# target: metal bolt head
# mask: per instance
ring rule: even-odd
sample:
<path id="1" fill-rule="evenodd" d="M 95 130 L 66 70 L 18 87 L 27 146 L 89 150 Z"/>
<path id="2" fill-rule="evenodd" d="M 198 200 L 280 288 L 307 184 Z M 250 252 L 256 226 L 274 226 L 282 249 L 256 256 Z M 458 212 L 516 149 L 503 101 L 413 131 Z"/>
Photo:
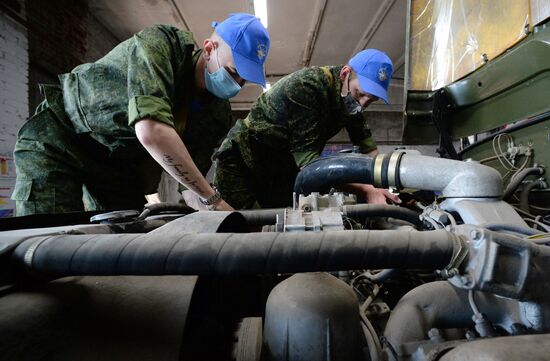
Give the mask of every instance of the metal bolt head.
<path id="1" fill-rule="evenodd" d="M 470 232 L 470 239 L 474 242 L 478 243 L 479 241 L 483 240 L 484 236 L 482 231 L 478 229 L 475 229 Z"/>
<path id="2" fill-rule="evenodd" d="M 439 337 L 441 336 L 441 332 L 440 330 L 436 328 L 433 328 L 428 331 L 428 337 L 432 338 L 435 337 Z"/>
<path id="3" fill-rule="evenodd" d="M 472 287 L 473 283 L 473 280 L 471 276 L 469 275 L 464 275 L 459 277 L 461 284 L 462 282 L 463 287 L 468 287 L 466 288 Z"/>

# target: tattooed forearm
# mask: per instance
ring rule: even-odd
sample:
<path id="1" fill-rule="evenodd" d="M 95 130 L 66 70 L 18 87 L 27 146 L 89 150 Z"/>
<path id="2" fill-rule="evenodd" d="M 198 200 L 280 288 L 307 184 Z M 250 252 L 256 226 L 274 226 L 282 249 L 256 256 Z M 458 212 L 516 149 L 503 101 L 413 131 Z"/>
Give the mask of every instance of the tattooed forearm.
<path id="1" fill-rule="evenodd" d="M 173 157 L 168 154 L 163 154 L 162 160 L 163 164 L 167 166 L 173 170 L 176 176 L 178 176 L 185 185 L 191 188 L 197 192 L 201 195 L 205 195 L 205 190 L 201 188 L 198 184 L 198 180 L 189 177 L 189 172 L 182 169 L 182 164 L 176 162 Z"/>

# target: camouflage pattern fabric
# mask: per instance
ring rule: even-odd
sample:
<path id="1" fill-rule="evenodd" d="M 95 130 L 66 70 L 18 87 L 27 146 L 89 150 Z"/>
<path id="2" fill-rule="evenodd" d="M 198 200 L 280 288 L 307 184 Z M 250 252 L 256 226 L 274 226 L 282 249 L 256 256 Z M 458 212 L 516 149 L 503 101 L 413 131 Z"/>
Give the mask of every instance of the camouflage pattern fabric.
<path id="1" fill-rule="evenodd" d="M 363 153 L 367 153 L 377 148 L 365 119 L 361 114 L 351 116 L 346 113 L 342 105 L 339 76 L 342 66 L 304 68 L 281 79 L 268 91 L 260 96 L 246 119 L 238 121 L 228 134 L 215 156 L 217 167 L 214 182 L 227 202 L 235 208 L 248 207 L 255 200 L 263 207 L 273 207 L 290 204 L 294 180 L 298 169 L 306 165 L 320 155 L 327 141 L 345 127 L 353 144 L 359 146 Z M 267 200 L 261 201 L 268 192 Z"/>
<path id="2" fill-rule="evenodd" d="M 17 215 L 103 209 L 141 208 L 145 201 L 143 195 L 156 192 L 162 169 L 139 143 L 133 125 L 140 119 L 149 118 L 168 124 L 177 130 L 199 168 L 205 175 L 211 164 L 211 154 L 231 126 L 230 102 L 207 95 L 193 95 L 194 68 L 201 51 L 194 51 L 192 34 L 169 26 L 160 25 L 145 29 L 119 45 L 103 58 L 94 63 L 80 65 L 71 72 L 60 76 L 61 89 L 51 86 L 42 87 L 45 98 L 35 114 L 21 129 L 14 154 L 17 176 L 16 186 L 12 198 L 17 201 Z"/>

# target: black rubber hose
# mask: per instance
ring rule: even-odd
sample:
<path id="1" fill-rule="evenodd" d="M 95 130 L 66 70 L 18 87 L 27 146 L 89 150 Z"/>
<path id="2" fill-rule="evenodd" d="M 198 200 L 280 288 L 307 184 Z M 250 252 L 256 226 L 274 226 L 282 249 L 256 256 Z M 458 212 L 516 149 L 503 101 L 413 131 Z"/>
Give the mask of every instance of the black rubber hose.
<path id="1" fill-rule="evenodd" d="M 504 192 L 502 199 L 505 200 L 512 196 L 515 192 L 519 186 L 527 176 L 534 174 L 535 175 L 541 175 L 544 173 L 544 169 L 540 167 L 532 167 L 530 168 L 526 168 L 521 171 L 513 178 L 511 183 L 508 186 Z"/>
<path id="2" fill-rule="evenodd" d="M 148 234 L 92 235 L 63 235 L 31 238 L 20 244 L 13 254 L 15 261 L 30 268 L 33 274 L 41 274 L 53 277 L 76 275 L 227 275 L 288 273 L 364 269 L 401 268 L 426 268 L 437 269 L 447 266 L 452 257 L 454 249 L 462 240 L 455 234 L 442 230 L 425 232 L 411 231 L 346 231 L 298 233 L 269 233 L 181 234 L 168 237 L 158 229 Z"/>
<path id="3" fill-rule="evenodd" d="M 343 214 L 351 218 L 380 217 L 391 217 L 403 220 L 411 223 L 418 227 L 422 227 L 422 222 L 419 217 L 419 213 L 409 209 L 397 206 L 377 204 L 360 204 L 358 205 L 351 205 L 343 206 Z"/>
<path id="4" fill-rule="evenodd" d="M 156 203 L 150 204 L 145 206 L 143 211 L 138 217 L 138 219 L 144 219 L 149 216 L 156 215 L 163 212 L 178 212 L 184 214 L 189 214 L 195 212 L 196 210 L 182 203 L 162 202 L 160 203 Z"/>
<path id="5" fill-rule="evenodd" d="M 521 209 L 527 212 L 530 212 L 529 203 L 529 195 L 532 189 L 538 188 L 541 189 L 545 187 L 545 183 L 542 181 L 538 180 L 529 183 L 524 186 L 520 194 L 520 209 Z"/>
<path id="6" fill-rule="evenodd" d="M 389 205 L 367 204 L 360 204 L 356 205 L 348 205 L 342 207 L 343 215 L 352 218 L 381 217 L 391 217 L 403 220 L 411 223 L 418 227 L 422 227 L 422 223 L 419 218 L 419 213 L 409 209 L 397 206 Z M 282 217 L 284 214 L 284 208 L 276 208 L 273 209 L 243 210 L 237 211 L 243 215 L 249 225 L 261 225 L 276 224 L 277 216 Z"/>
<path id="7" fill-rule="evenodd" d="M 284 208 L 277 208 L 273 209 L 242 210 L 238 212 L 242 214 L 246 220 L 248 225 L 252 226 L 265 225 L 272 225 L 276 224 L 277 216 L 279 216 L 281 220 L 284 214 Z"/>
<path id="8" fill-rule="evenodd" d="M 312 192 L 328 193 L 332 187 L 336 187 L 346 183 L 362 183 L 373 184 L 373 180 L 374 159 L 370 157 L 353 154 L 342 154 L 338 155 L 318 158 L 306 166 L 298 173 L 293 190 L 298 194 L 307 195 Z"/>

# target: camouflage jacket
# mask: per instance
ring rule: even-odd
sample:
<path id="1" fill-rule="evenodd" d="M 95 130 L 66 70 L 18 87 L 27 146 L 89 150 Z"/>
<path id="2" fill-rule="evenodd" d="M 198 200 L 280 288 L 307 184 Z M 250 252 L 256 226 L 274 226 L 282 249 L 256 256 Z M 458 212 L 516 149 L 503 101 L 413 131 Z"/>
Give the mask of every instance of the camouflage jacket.
<path id="1" fill-rule="evenodd" d="M 327 141 L 345 127 L 353 144 L 360 146 L 363 154 L 376 149 L 376 144 L 372 138 L 370 130 L 362 114 L 351 116 L 345 113 L 341 97 L 341 83 L 338 77 L 343 66 L 329 66 L 325 67 L 308 67 L 295 72 L 281 79 L 268 91 L 262 94 L 253 106 L 247 118 L 238 122 L 228 135 L 221 150 L 232 142 L 237 144 L 244 161 L 251 168 L 261 167 L 269 161 L 272 152 L 290 152 L 298 168 L 304 166 L 320 155 Z"/>
<path id="2" fill-rule="evenodd" d="M 195 162 L 202 172 L 206 173 L 211 163 L 210 159 L 213 149 L 225 135 L 231 126 L 230 102 L 211 96 L 201 103 L 193 93 L 194 86 L 194 69 L 201 50 L 195 51 L 192 33 L 180 30 L 174 27 L 165 25 L 158 25 L 146 28 L 120 44 L 105 56 L 94 63 L 82 64 L 67 74 L 60 75 L 65 111 L 71 120 L 77 133 L 87 133 L 98 142 L 108 148 L 111 158 L 119 160 L 139 160 L 148 155 L 137 139 L 133 126 L 139 119 L 150 118 L 174 127 L 183 140 Z"/>

